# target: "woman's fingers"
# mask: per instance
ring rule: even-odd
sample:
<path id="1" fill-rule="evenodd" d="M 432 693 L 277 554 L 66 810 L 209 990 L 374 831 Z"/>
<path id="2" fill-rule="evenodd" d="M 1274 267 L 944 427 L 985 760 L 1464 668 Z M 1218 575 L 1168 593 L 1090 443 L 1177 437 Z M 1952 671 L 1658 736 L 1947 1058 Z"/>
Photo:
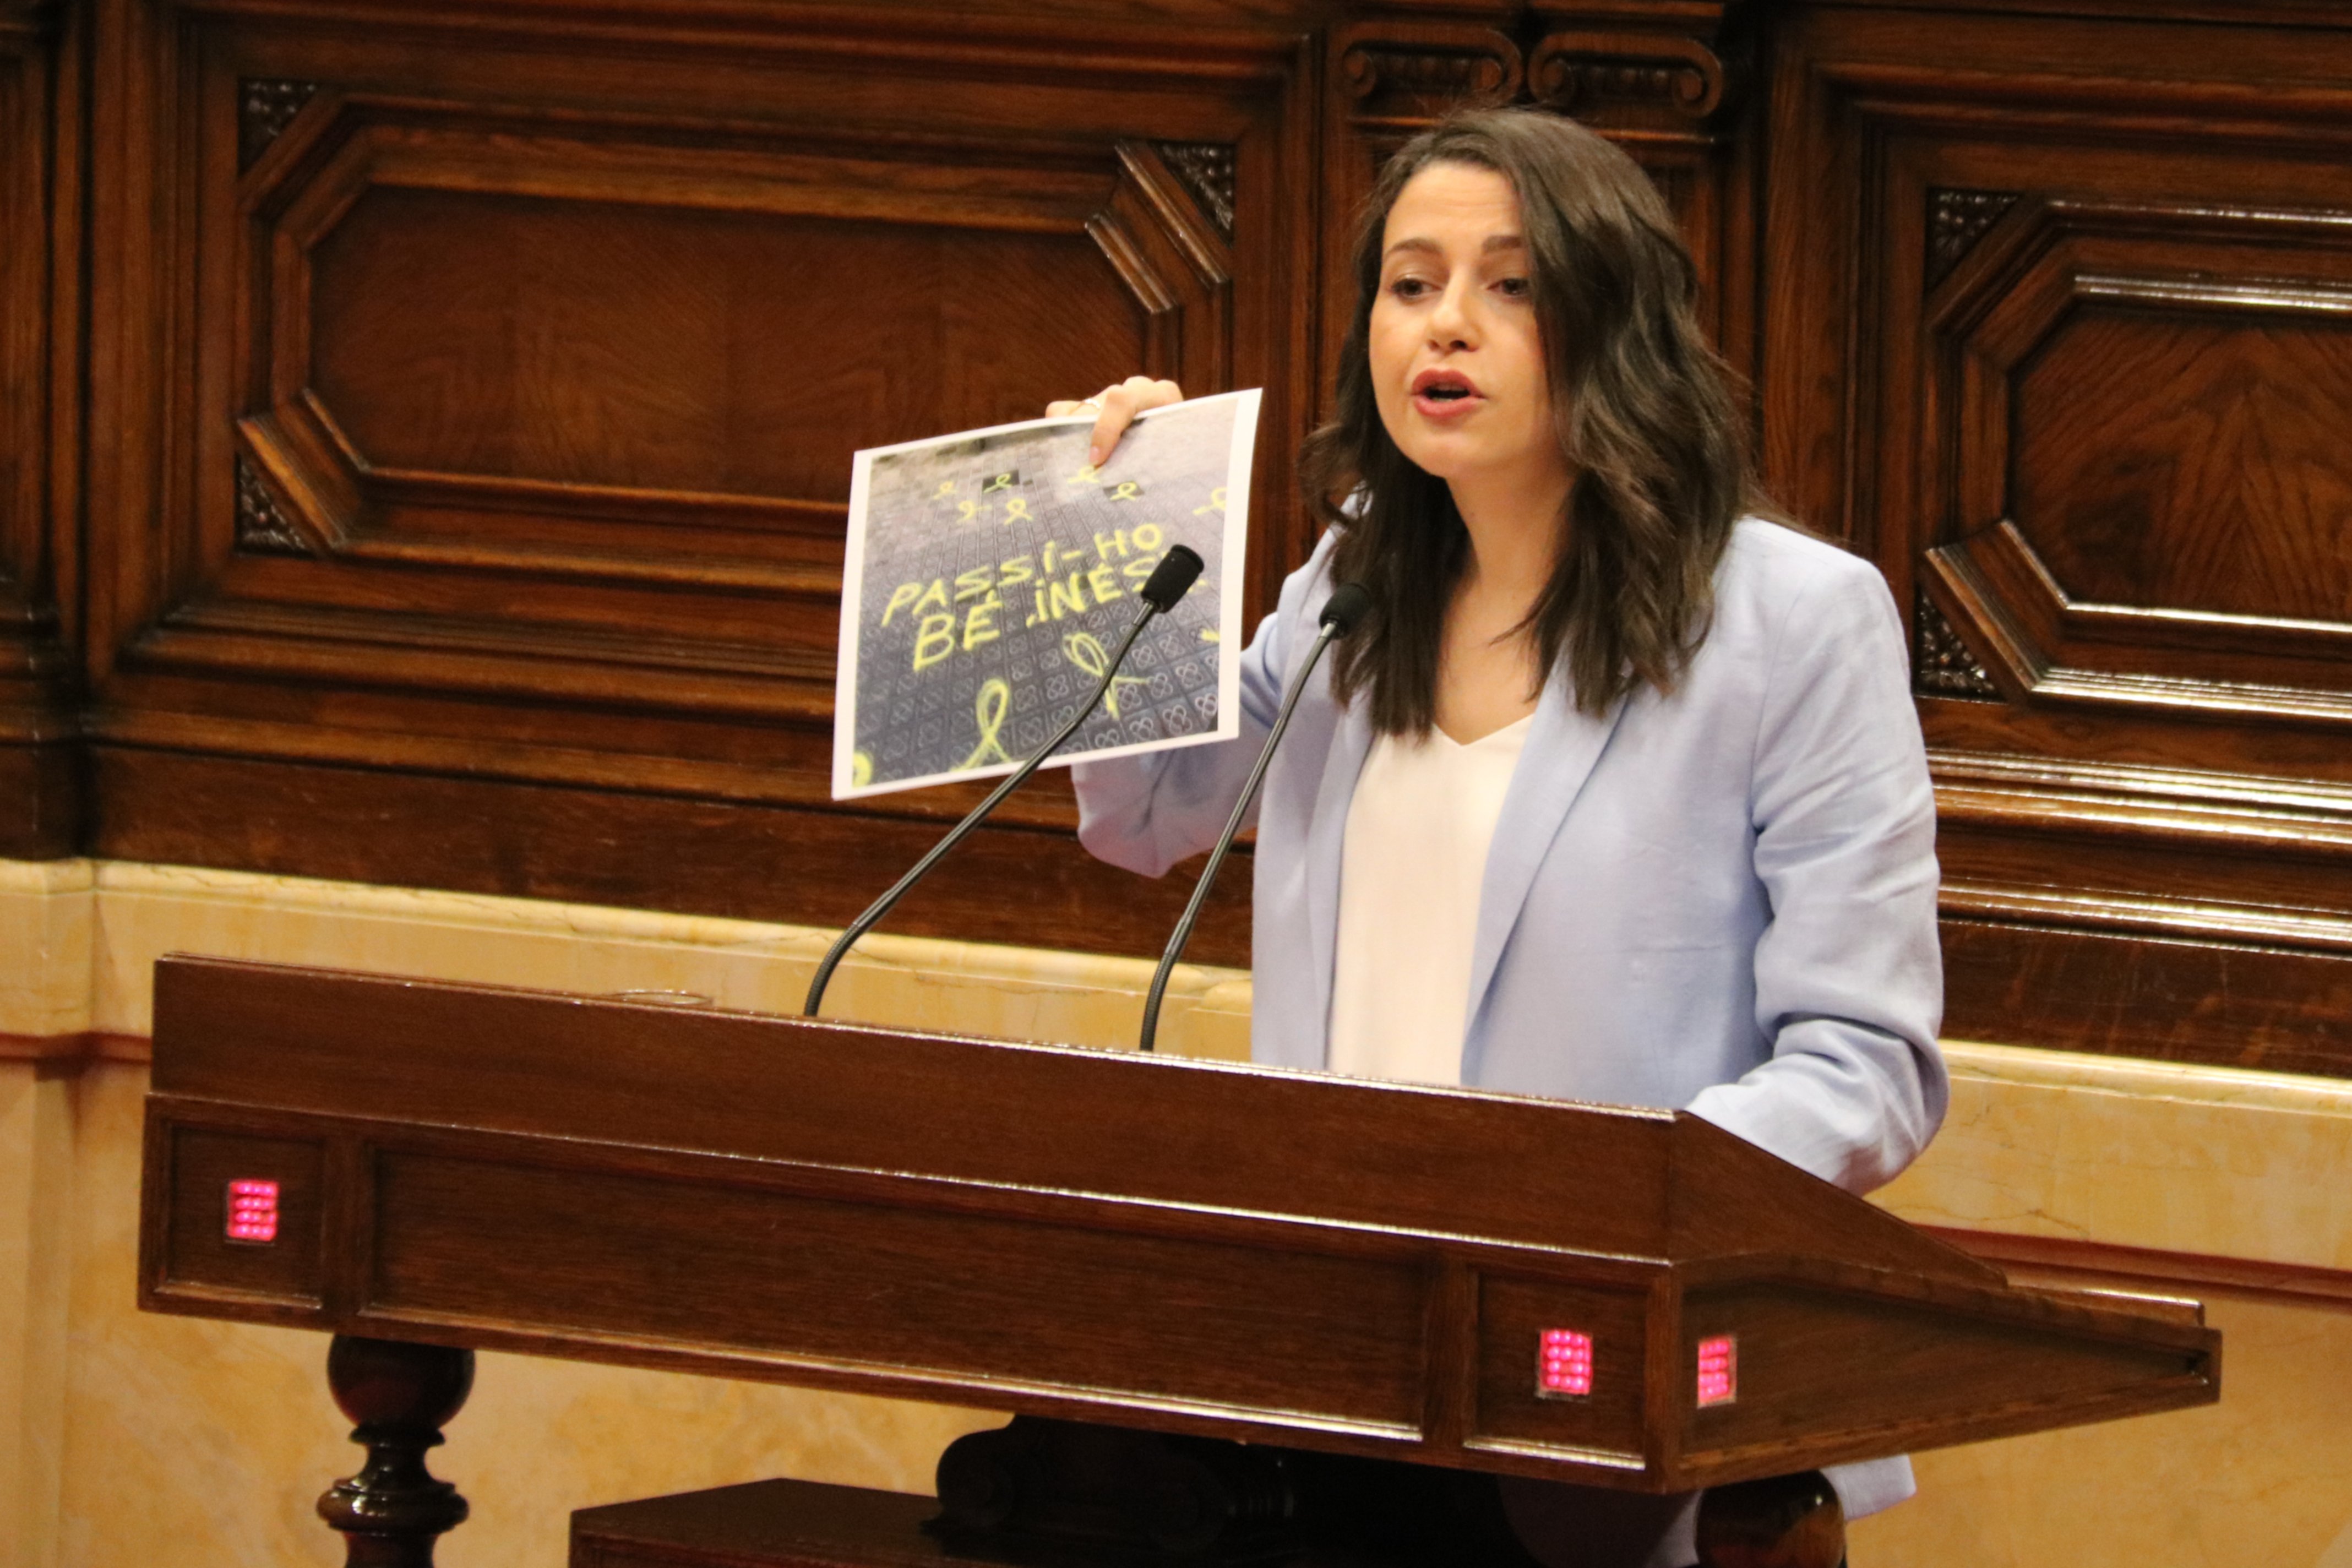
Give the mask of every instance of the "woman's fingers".
<path id="1" fill-rule="evenodd" d="M 1177 383 L 1138 375 L 1106 388 L 1086 400 L 1054 400 L 1045 406 L 1046 417 L 1069 417 L 1094 411 L 1097 416 L 1088 451 L 1089 463 L 1098 467 L 1107 458 L 1129 424 L 1140 412 L 1184 401 L 1184 395 Z"/>
<path id="2" fill-rule="evenodd" d="M 1045 409 L 1045 416 L 1051 418 L 1076 416 L 1090 414 L 1105 417 L 1107 405 L 1112 395 L 1120 390 L 1120 385 L 1115 384 L 1084 399 L 1063 399 L 1049 402 Z M 1091 456 L 1094 449 L 1090 447 L 1090 460 L 1098 463 L 1100 458 Z M 1121 421 L 1119 428 L 1123 428 L 1125 421 Z"/>
<path id="3" fill-rule="evenodd" d="M 1181 402 L 1184 395 L 1174 382 L 1137 375 L 1102 391 L 1094 401 L 1100 406 L 1089 447 L 1088 462 L 1099 467 L 1135 416 L 1145 410 Z"/>

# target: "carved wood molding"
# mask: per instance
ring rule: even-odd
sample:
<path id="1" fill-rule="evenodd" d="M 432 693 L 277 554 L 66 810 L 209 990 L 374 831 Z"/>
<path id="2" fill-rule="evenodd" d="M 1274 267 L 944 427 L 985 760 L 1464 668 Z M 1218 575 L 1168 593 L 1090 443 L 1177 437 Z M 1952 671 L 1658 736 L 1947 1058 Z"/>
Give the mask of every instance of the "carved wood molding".
<path id="1" fill-rule="evenodd" d="M 973 237 L 1036 236 L 1069 296 L 1139 337 L 1119 357 L 1204 389 L 1233 384 L 1233 251 L 1212 204 L 1231 199 L 1232 145 L 1021 143 L 935 136 L 925 161 L 878 167 L 865 142 L 735 130 L 691 145 L 493 109 L 337 93 L 301 118 L 299 156 L 281 147 L 241 183 L 248 225 L 236 260 L 258 332 L 236 347 L 233 541 L 237 558 L 173 605 L 135 652 L 139 669 L 247 675 L 266 647 L 271 675 L 346 690 L 398 690 L 527 707 L 591 705 L 811 729 L 829 719 L 844 504 L 761 474 L 686 489 L 707 467 L 639 474 L 626 464 L 676 433 L 710 391 L 708 366 L 627 331 L 648 295 L 702 312 L 703 335 L 724 341 L 737 275 L 678 278 L 707 235 L 736 247 L 816 243 L 834 224 L 852 239 L 955 228 Z M 482 331 L 433 340 L 421 363 L 474 390 L 495 440 L 448 431 L 394 363 L 440 306 L 432 273 L 486 275 L 483 255 L 444 260 L 477 216 L 466 204 L 483 193 L 505 199 L 508 241 L 557 256 L 584 211 L 626 230 L 654 258 L 562 260 L 551 275 L 627 346 L 592 365 L 606 379 L 581 383 L 575 359 L 517 362 L 500 331 L 529 293 L 494 302 Z M 545 424 L 479 392 L 522 376 L 541 398 L 551 386 L 595 395 L 604 437 L 568 467 L 511 445 Z M 343 760 L 365 749 L 323 728 L 258 743 Z M 965 309 L 960 354 L 996 353 L 994 324 Z M 705 791 L 746 788 L 708 758 L 686 770 Z M 624 605 L 626 634 L 562 601 Z M 314 556 L 330 564 L 298 581 L 268 556 Z M 583 782 L 608 785 L 645 767 L 604 761 Z M 572 764 L 537 752 L 517 773 L 548 778 Z M 550 587 L 526 605 L 498 584 L 519 576 Z M 751 784 L 762 800 L 803 780 Z M 575 726 L 572 748 L 584 755 L 601 743 Z"/>
<path id="2" fill-rule="evenodd" d="M 1401 45 L 1362 44 L 1353 47 L 1342 58 L 1350 91 L 1360 100 L 1369 100 L 1384 91 L 1453 98 L 1507 97 L 1517 85 L 1517 50 L 1505 45 L 1498 37 L 1496 48 L 1452 50 Z"/>
<path id="3" fill-rule="evenodd" d="M 1990 229 L 2021 199 L 2017 193 L 1937 188 L 1928 192 L 1926 285 L 1930 290 L 1952 272 Z"/>
<path id="4" fill-rule="evenodd" d="M 2222 834 L 2226 825 L 2255 811 L 2315 825 L 2336 853 L 2352 853 L 2352 782 L 2331 781 L 1996 752 L 1937 748 L 1929 752 L 1930 765 L 1939 784 L 1968 795 L 1970 811 L 1991 812 L 1997 800 L 2021 810 L 2037 791 L 2100 800 L 2103 818 L 2140 813 L 2188 833 Z M 2332 921 L 2322 931 L 2283 915 L 2246 934 L 2262 940 L 2315 944 L 2352 952 L 2352 929 Z M 2352 913 L 2352 889 L 2342 899 L 2346 910 Z"/>
<path id="5" fill-rule="evenodd" d="M 1530 90 L 1539 101 L 1561 112 L 1602 123 L 1627 119 L 1663 119 L 1691 123 L 1706 121 L 1726 107 L 1734 75 L 1708 43 L 1696 37 L 1577 31 L 1548 37 L 1532 55 L 1528 71 Z"/>
<path id="6" fill-rule="evenodd" d="M 898 186 L 869 188 L 872 166 L 861 143 L 717 134 L 709 148 L 575 135 L 530 116 L 394 103 L 353 94 L 307 134 L 311 156 L 302 168 L 281 168 L 252 200 L 268 227 L 253 243 L 277 247 L 299 286 L 284 288 L 257 270 L 254 310 L 268 336 L 242 368 L 239 410 L 247 439 L 268 449 L 270 469 L 304 470 L 284 489 L 301 505 L 310 489 L 340 515 L 388 484 L 413 496 L 462 483 L 473 506 L 548 502 L 615 520 L 650 509 L 667 521 L 719 521 L 775 529 L 788 513 L 826 536 L 838 527 L 841 506 L 767 494 L 689 494 L 682 489 L 497 472 L 435 473 L 372 450 L 331 390 L 314 386 L 313 257 L 384 189 L 379 165 L 393 158 L 406 171 L 390 188 L 491 193 L 696 218 L 719 212 L 793 224 L 885 220 L 984 232 L 1097 234 L 1107 215 L 1128 212 L 1135 232 L 1164 238 L 1182 261 L 1152 276 L 1121 270 L 1136 304 L 1163 313 L 1186 291 L 1175 275 L 1191 274 L 1213 289 L 1230 283 L 1229 224 L 1235 149 L 1225 143 L 1119 143 L 1109 204 L 1100 202 L 1101 157 L 1041 142 L 1034 167 L 962 140 L 930 150 L 940 170 L 971 168 L 963 177 L 919 173 Z M 499 147 L 505 136 L 535 136 L 533 167 L 522 175 Z M 311 468 L 344 469 L 348 497 Z M 1204 352 L 1188 370 L 1195 381 L 1216 371 Z M 352 517 L 317 519 L 329 534 Z"/>
<path id="7" fill-rule="evenodd" d="M 1236 148 L 1228 142 L 1162 142 L 1153 143 L 1155 150 L 1226 239 L 1233 238 L 1234 226 Z"/>
<path id="8" fill-rule="evenodd" d="M 312 552 L 300 531 L 289 521 L 285 511 L 254 464 L 241 455 L 236 460 L 236 544 L 239 552 L 249 553 L 308 555 Z"/>
<path id="9" fill-rule="evenodd" d="M 320 83 L 285 79 L 244 79 L 238 83 L 238 143 L 240 170 L 251 168 L 320 89 Z"/>
<path id="10" fill-rule="evenodd" d="M 1211 227 L 1199 199 L 1155 145 L 1125 142 L 1117 149 L 1124 174 L 1108 204 L 1087 219 L 1086 228 L 1149 318 L 1144 346 L 1146 373 L 1205 387 L 1230 384 L 1232 256 L 1223 233 Z"/>
<path id="11" fill-rule="evenodd" d="M 2339 998 L 2352 979 L 2352 961 L 2340 954 L 2250 943 L 2217 922 L 2196 923 L 2194 907 L 2184 902 L 2175 934 L 2148 938 L 2074 923 L 1978 917 L 1968 910 L 1970 878 L 1947 875 L 1942 929 L 1948 1002 L 1944 1027 L 1951 1037 L 2289 1073 L 2352 1079 L 2352 1031 L 2345 1023 Z M 2054 865 L 2070 882 L 2082 875 L 2084 842 L 2051 837 L 2032 845 L 2036 871 L 2046 879 Z M 1939 832 L 1938 857 L 1966 866 L 1988 858 L 1979 833 Z M 2261 876 L 2263 868 L 2250 856 L 2239 874 Z"/>
<path id="12" fill-rule="evenodd" d="M 2010 681 L 2040 703 L 2136 708 L 2168 716 L 2201 712 L 2212 717 L 2352 729 L 2352 626 L 2271 621 L 2242 616 L 2202 617 L 2148 608 L 2078 600 L 2066 593 L 2015 524 L 2005 520 L 1974 537 L 1928 552 L 1924 563 L 1939 588 L 1987 642 Z"/>
<path id="13" fill-rule="evenodd" d="M 1956 270 L 1927 308 L 1937 394 L 1922 442 L 1922 470 L 1941 477 L 1934 523 L 1945 540 L 1922 563 L 1940 608 L 2005 691 L 2042 702 L 2228 719 L 2240 727 L 2352 725 L 2352 619 L 2339 605 L 2346 571 L 2326 500 L 2345 471 L 2326 411 L 2352 374 L 2343 345 L 2352 316 L 2352 230 L 2344 215 L 2042 199 L 1984 192 L 1944 192 L 1942 237 Z M 2282 463 L 2310 493 L 2264 477 Z"/>
<path id="14" fill-rule="evenodd" d="M 1915 673 L 1916 689 L 1925 695 L 2000 700 L 2000 689 L 1922 585 L 1918 592 L 1916 611 Z"/>
<path id="15" fill-rule="evenodd" d="M 1454 106 L 1470 102 L 1505 102 L 1518 97 L 1526 81 L 1525 56 L 1517 43 L 1498 30 L 1473 25 L 1364 26 L 1342 30 L 1336 38 L 1340 77 L 1357 121 L 1410 123 L 1434 120 Z"/>
<path id="16" fill-rule="evenodd" d="M 1741 81 L 1740 57 L 1717 46 L 1727 7 L 1717 6 L 1677 16 L 1666 32 L 1654 20 L 1620 28 L 1561 30 L 1541 35 L 1529 49 L 1496 29 L 1470 26 L 1360 26 L 1339 35 L 1339 68 L 1360 121 L 1400 124 L 1430 121 L 1456 104 L 1530 100 L 1612 129 L 1659 128 L 1686 131 L 1709 123 L 1731 105 Z"/>
<path id="17" fill-rule="evenodd" d="M 2326 956 L 2341 978 L 2352 974 L 2352 801 L 2313 800 L 2293 785 L 2268 795 L 2246 787 L 2242 774 L 2185 778 L 2181 771 L 2047 763 L 2046 759 L 1934 750 L 1929 753 L 1941 826 L 1948 832 L 1939 903 L 1944 915 L 2013 925 Z M 2038 870 L 2066 865 L 2065 882 L 2014 879 L 2000 846 L 2030 845 Z M 2352 1020 L 2337 1006 L 2326 1008 L 2329 1030 L 2352 1030 Z M 2352 1035 L 2345 1036 L 2343 1055 L 2352 1065 Z M 2140 1005 L 2162 1007 L 2162 994 L 2151 994 Z M 2247 872 L 2261 877 L 2248 897 Z"/>

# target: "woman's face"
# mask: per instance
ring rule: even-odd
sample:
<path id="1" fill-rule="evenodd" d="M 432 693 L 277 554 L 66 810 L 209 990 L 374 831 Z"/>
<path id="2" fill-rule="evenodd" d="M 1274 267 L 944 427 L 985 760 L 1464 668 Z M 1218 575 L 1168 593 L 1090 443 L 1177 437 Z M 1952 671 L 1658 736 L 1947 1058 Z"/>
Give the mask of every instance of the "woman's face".
<path id="1" fill-rule="evenodd" d="M 1400 450 L 1425 471 L 1455 484 L 1507 481 L 1555 485 L 1565 471 L 1553 420 L 1550 387 L 1533 300 L 1528 253 L 1514 188 L 1501 174 L 1482 166 L 1440 161 L 1422 170 L 1405 184 L 1388 215 L 1383 235 L 1380 286 L 1370 321 L 1370 365 L 1381 418 Z"/>

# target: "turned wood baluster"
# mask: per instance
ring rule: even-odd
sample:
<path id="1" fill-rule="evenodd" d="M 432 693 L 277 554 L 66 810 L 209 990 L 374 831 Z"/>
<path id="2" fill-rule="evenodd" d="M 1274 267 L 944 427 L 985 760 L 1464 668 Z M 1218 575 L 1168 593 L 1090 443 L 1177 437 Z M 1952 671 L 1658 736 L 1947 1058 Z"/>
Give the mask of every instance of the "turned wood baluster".
<path id="1" fill-rule="evenodd" d="M 1845 1562 L 1844 1519 L 1836 1493 L 1820 1471 L 1709 1489 L 1702 1500 L 1696 1526 L 1701 1568 L 1843 1568 Z"/>
<path id="2" fill-rule="evenodd" d="M 425 1451 L 444 1441 L 440 1429 L 465 1405 L 473 1381 L 475 1360 L 472 1351 L 340 1335 L 331 1342 L 328 1361 L 329 1384 L 340 1409 L 356 1424 L 352 1439 L 367 1447 L 368 1456 L 359 1475 L 339 1481 L 318 1500 L 319 1514 L 347 1539 L 346 1568 L 431 1568 L 436 1537 L 467 1519 L 468 1506 L 452 1484 L 432 1478 L 425 1465 Z"/>

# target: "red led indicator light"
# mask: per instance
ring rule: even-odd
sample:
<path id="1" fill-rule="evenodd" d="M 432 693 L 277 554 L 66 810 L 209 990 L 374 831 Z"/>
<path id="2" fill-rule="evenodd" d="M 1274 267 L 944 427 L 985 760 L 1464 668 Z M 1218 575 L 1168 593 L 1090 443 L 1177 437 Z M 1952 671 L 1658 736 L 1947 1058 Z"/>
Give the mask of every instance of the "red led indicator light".
<path id="1" fill-rule="evenodd" d="M 1590 1335 L 1570 1330 L 1553 1329 L 1542 1331 L 1538 1392 L 1538 1397 L 1569 1398 L 1590 1396 L 1592 1390 L 1593 1343 Z"/>
<path id="2" fill-rule="evenodd" d="M 254 1244 L 273 1244 L 278 1235 L 279 1184 L 274 1180 L 240 1179 L 228 1182 L 225 1235 L 229 1241 Z"/>
<path id="3" fill-rule="evenodd" d="M 1697 1346 L 1696 1365 L 1696 1403 L 1701 1407 L 1734 1403 L 1737 1396 L 1737 1359 L 1735 1336 L 1725 1335 L 1703 1339 Z"/>

